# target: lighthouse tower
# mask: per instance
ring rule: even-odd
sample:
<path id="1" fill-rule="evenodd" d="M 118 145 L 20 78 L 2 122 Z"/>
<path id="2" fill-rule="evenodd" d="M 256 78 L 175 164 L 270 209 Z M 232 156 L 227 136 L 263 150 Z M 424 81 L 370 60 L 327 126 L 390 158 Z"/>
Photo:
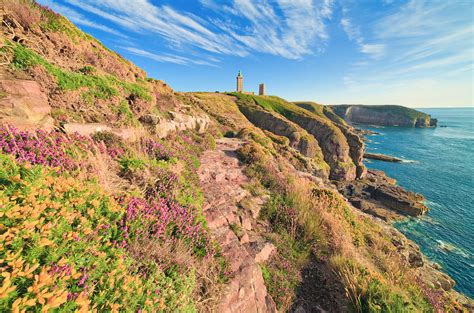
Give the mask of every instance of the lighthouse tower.
<path id="1" fill-rule="evenodd" d="M 243 92 L 243 76 L 240 70 L 239 71 L 237 77 L 236 76 L 237 82 L 237 87 L 236 91 L 239 92 Z"/>

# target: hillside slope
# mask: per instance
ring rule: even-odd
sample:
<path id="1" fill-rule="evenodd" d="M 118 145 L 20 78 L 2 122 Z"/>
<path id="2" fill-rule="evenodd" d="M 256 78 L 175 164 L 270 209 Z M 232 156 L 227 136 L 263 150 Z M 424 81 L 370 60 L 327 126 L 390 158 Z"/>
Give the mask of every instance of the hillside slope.
<path id="1" fill-rule="evenodd" d="M 280 98 L 216 93 L 175 93 L 166 83 L 146 77 L 146 73 L 79 30 L 65 18 L 29 0 L 1 0 L 0 142 L 0 311 L 146 311 L 150 312 L 239 311 L 331 311 L 395 312 L 444 310 L 459 311 L 473 309 L 472 302 L 452 290 L 454 281 L 423 257 L 418 248 L 390 225 L 377 218 L 385 199 L 401 208 L 414 208 L 423 199 L 407 193 L 381 174 L 366 171 L 362 163 L 364 145 L 351 127 L 336 115 L 331 108 L 311 103 L 290 103 Z M 340 193 L 354 202 L 377 204 L 377 210 L 355 209 Z"/>

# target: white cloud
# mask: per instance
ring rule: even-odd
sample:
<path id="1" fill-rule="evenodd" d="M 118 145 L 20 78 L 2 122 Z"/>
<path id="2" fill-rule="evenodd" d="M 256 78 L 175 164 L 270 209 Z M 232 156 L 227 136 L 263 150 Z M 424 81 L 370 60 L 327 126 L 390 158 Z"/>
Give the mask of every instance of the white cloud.
<path id="1" fill-rule="evenodd" d="M 219 60 L 214 58 L 210 58 L 211 62 L 209 62 L 199 59 L 191 59 L 186 57 L 174 55 L 166 54 L 159 54 L 150 52 L 139 48 L 131 47 L 118 47 L 121 49 L 130 53 L 134 55 L 143 57 L 159 62 L 164 62 L 177 64 L 182 65 L 194 64 L 199 65 L 204 65 L 215 66 L 214 62 L 215 63 L 219 62 Z"/>
<path id="2" fill-rule="evenodd" d="M 72 22 L 76 24 L 93 28 L 112 34 L 117 36 L 126 38 L 126 36 L 119 32 L 111 28 L 106 26 L 89 20 L 88 18 L 71 8 L 54 3 L 52 0 L 41 0 L 42 4 L 50 8 L 56 12 L 61 14 L 65 16 Z"/>
<path id="3" fill-rule="evenodd" d="M 358 45 L 358 50 L 362 53 L 369 55 L 372 59 L 379 59 L 384 56 L 386 49 L 386 45 L 378 43 L 376 44 L 372 44 L 366 43 L 366 41 L 362 35 L 359 27 L 354 25 L 351 20 L 347 17 L 343 17 L 340 22 L 341 25 L 344 31 L 350 40 L 354 42 Z M 344 10 L 344 14 L 347 14 L 347 10 Z"/>
<path id="4" fill-rule="evenodd" d="M 104 0 L 100 1 L 90 0 L 64 0 L 69 4 L 103 18 L 129 31 L 136 32 L 151 32 L 159 35 L 175 48 L 186 48 L 201 49 L 211 53 L 240 56 L 247 56 L 254 51 L 271 54 L 291 59 L 299 59 L 324 48 L 324 42 L 329 38 L 325 28 L 325 20 L 332 16 L 333 0 L 314 1 L 310 0 L 278 0 L 271 2 L 264 0 L 253 1 L 247 0 L 234 0 L 225 6 L 213 0 L 200 0 L 200 4 L 207 9 L 213 10 L 217 17 L 210 19 L 206 17 L 197 17 L 187 12 L 178 11 L 167 5 L 155 5 L 148 0 Z M 239 25 L 233 25 L 236 20 Z"/>
<path id="5" fill-rule="evenodd" d="M 471 14 L 472 10 L 468 1 L 436 1 L 411 0 L 405 4 L 390 9 L 387 15 L 381 15 L 370 24 L 365 24 L 364 33 L 358 28 L 353 26 L 348 15 L 340 23 L 350 39 L 358 43 L 361 51 L 377 57 L 357 59 L 344 76 L 344 83 L 348 89 L 346 95 L 355 101 L 371 103 L 399 103 L 408 105 L 437 106 L 473 104 L 472 92 L 473 88 L 472 79 L 474 56 L 474 48 L 473 44 L 474 30 Z"/>

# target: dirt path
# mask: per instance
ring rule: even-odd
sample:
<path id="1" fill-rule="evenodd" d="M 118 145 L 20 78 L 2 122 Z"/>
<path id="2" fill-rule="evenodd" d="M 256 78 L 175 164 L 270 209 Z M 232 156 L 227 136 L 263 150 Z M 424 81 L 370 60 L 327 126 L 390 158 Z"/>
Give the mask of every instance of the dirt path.
<path id="1" fill-rule="evenodd" d="M 218 141 L 216 150 L 206 151 L 201 158 L 201 165 L 199 171 L 200 182 L 206 197 L 204 212 L 210 231 L 221 247 L 223 255 L 227 260 L 231 278 L 220 300 L 218 312 L 276 312 L 275 304 L 267 292 L 258 263 L 266 261 L 275 249 L 273 245 L 264 241 L 254 230 L 259 227 L 256 218 L 264 201 L 260 198 L 253 197 L 241 186 L 249 180 L 244 174 L 237 158 L 236 150 L 244 143 L 240 140 L 224 138 Z"/>

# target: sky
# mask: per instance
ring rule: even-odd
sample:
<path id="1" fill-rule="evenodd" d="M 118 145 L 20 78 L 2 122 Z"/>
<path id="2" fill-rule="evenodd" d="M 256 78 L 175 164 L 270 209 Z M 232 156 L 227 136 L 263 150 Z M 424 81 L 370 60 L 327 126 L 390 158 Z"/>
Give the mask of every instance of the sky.
<path id="1" fill-rule="evenodd" d="M 40 0 L 38 2 L 66 16 L 81 29 L 97 38 L 110 48 L 144 69 L 150 77 L 163 80 L 178 91 L 231 91 L 236 89 L 235 77 L 240 69 L 243 73 L 245 90 L 258 92 L 258 83 L 265 83 L 268 94 L 277 95 L 292 101 L 309 100 L 325 104 L 359 103 L 366 104 L 399 104 L 411 107 L 452 107 L 473 106 L 474 16 L 473 2 L 468 0 L 232 0 Z"/>

